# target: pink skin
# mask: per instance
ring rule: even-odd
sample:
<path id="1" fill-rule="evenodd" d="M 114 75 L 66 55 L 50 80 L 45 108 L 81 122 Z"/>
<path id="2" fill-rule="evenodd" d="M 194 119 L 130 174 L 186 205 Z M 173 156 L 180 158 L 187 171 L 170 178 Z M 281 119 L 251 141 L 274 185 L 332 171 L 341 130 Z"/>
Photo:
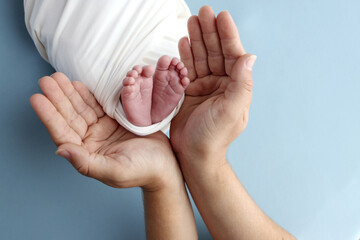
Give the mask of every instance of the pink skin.
<path id="1" fill-rule="evenodd" d="M 123 82 L 123 89 L 121 95 L 121 99 L 124 110 L 129 121 L 136 126 L 147 126 L 161 121 L 171 113 L 177 105 L 190 81 L 186 76 L 188 72 L 183 63 L 176 58 L 171 59 L 169 56 L 162 56 L 158 61 L 155 72 L 153 66 L 146 66 L 144 67 L 136 66 L 129 72 Z"/>
<path id="2" fill-rule="evenodd" d="M 123 81 L 123 87 L 121 95 L 121 99 L 124 110 L 129 121 L 133 124 L 137 126 L 147 126 L 151 125 L 151 114 L 150 116 L 152 94 L 153 82 L 152 76 L 154 73 L 154 66 L 144 66 L 146 67 L 135 66 L 132 70 L 128 72 L 126 77 Z"/>
<path id="3" fill-rule="evenodd" d="M 171 113 L 177 105 L 183 95 L 186 88 L 189 84 L 190 80 L 186 77 L 188 72 L 183 63 L 176 58 L 171 59 L 167 56 L 162 56 L 158 61 L 155 73 L 153 79 L 154 84 L 153 88 L 152 101 L 151 115 L 152 123 L 156 123 L 161 121 Z"/>

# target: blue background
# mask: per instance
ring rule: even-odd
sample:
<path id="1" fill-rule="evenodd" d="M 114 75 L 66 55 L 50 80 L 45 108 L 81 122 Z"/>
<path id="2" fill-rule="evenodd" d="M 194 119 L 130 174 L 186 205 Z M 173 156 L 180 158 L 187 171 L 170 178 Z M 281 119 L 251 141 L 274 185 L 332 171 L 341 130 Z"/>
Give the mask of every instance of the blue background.
<path id="1" fill-rule="evenodd" d="M 228 158 L 242 182 L 260 207 L 274 220 L 300 239 L 360 239 L 360 73 L 359 68 L 360 44 L 360 2 L 355 0 L 313 0 L 297 1 L 277 0 L 273 1 L 263 0 L 239 1 L 224 0 L 192 1 L 188 3 L 194 14 L 204 4 L 212 5 L 216 12 L 227 8 L 234 17 L 244 45 L 248 52 L 258 55 L 258 60 L 254 69 L 254 96 L 248 128 L 232 145 L 228 153 Z M 31 95 L 40 91 L 36 81 L 42 76 L 50 74 L 54 71 L 38 54 L 25 28 L 23 17 L 22 0 L 2 0 L 0 4 L 0 157 L 0 239 L 144 239 L 143 207 L 140 189 L 113 189 L 94 180 L 81 176 L 67 162 L 54 154 L 56 148 L 31 108 L 28 100 Z M 196 213 L 200 239 L 211 239 L 198 213 Z"/>

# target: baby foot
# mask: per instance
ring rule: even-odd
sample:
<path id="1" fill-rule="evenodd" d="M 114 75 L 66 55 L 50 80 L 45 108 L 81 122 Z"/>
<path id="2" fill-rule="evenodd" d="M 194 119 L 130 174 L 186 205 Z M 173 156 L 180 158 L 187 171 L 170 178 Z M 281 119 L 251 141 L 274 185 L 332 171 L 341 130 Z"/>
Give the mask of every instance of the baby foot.
<path id="1" fill-rule="evenodd" d="M 123 81 L 123 86 L 121 94 L 121 98 L 122 104 L 128 120 L 133 124 L 137 126 L 147 126 L 151 125 L 151 106 L 152 96 L 153 82 L 152 77 L 154 73 L 154 66 L 144 66 L 146 67 L 135 66 L 132 70 L 127 73 L 127 77 Z"/>
<path id="2" fill-rule="evenodd" d="M 171 113 L 177 105 L 190 81 L 186 76 L 188 72 L 183 63 L 176 58 L 171 59 L 167 56 L 162 56 L 158 61 L 153 80 L 152 104 L 151 109 L 151 117 L 152 123 L 156 123 L 161 121 Z"/>

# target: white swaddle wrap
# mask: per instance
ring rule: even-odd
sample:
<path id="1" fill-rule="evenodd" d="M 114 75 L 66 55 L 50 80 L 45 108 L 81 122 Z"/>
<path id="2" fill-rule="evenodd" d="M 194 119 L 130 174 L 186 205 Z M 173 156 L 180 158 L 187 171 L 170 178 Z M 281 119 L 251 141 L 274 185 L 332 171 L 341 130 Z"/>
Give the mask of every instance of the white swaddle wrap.
<path id="1" fill-rule="evenodd" d="M 167 132 L 171 120 L 176 114 L 181 106 L 182 100 L 170 115 L 160 122 L 147 127 L 137 127 L 128 121 L 119 99 L 123 80 L 129 70 L 135 65 L 155 65 L 161 55 L 178 56 L 178 40 L 187 34 L 186 23 L 191 13 L 183 0 L 24 0 L 26 26 L 41 56 L 53 66 L 56 70 L 64 73 L 73 81 L 78 80 L 84 83 L 94 95 L 107 114 L 118 121 L 125 128 L 138 135 L 147 135 L 161 130 Z"/>

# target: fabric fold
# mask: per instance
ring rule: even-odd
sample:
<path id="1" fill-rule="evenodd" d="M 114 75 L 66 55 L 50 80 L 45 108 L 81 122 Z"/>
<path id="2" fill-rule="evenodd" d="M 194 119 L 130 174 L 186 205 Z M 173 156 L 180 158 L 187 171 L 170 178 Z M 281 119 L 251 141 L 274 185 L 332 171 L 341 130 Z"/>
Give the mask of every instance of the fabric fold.
<path id="1" fill-rule="evenodd" d="M 167 131 L 170 125 L 171 119 L 178 113 L 183 98 L 172 113 L 162 121 L 147 127 L 138 127 L 130 123 L 127 119 L 119 99 L 123 80 L 129 70 L 136 65 L 156 65 L 157 60 L 163 55 L 168 55 L 172 57 L 179 57 L 178 48 L 178 40 L 187 34 L 186 22 L 190 16 L 190 12 L 184 0 L 145 0 L 141 1 L 115 0 L 24 0 L 26 26 L 41 56 L 53 66 L 57 71 L 65 73 L 72 81 L 81 81 L 86 85 L 109 116 L 115 119 L 126 129 L 138 135 L 147 135 L 159 131 Z"/>

